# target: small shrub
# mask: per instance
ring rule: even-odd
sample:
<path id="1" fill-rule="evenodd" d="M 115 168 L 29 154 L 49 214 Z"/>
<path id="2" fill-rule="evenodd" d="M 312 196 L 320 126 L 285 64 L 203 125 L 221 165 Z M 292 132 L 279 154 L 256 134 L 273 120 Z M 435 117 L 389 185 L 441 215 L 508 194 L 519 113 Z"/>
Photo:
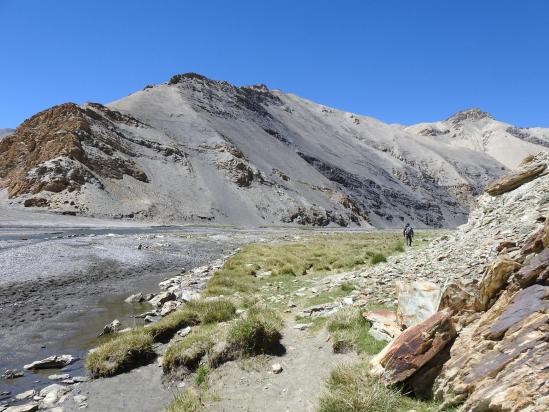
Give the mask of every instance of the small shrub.
<path id="1" fill-rule="evenodd" d="M 350 282 L 345 282 L 340 285 L 340 289 L 344 292 L 349 293 L 355 290 L 355 286 Z"/>
<path id="2" fill-rule="evenodd" d="M 230 301 L 222 299 L 217 300 L 207 301 L 200 300 L 188 302 L 176 311 L 168 315 L 156 323 L 146 328 L 147 332 L 157 341 L 165 342 L 169 341 L 177 331 L 184 327 L 196 325 L 200 323 L 204 324 L 208 324 L 226 321 L 231 319 L 235 316 L 236 308 Z"/>
<path id="3" fill-rule="evenodd" d="M 370 260 L 371 264 L 373 265 L 387 261 L 386 256 L 382 253 L 377 253 L 373 254 Z"/>
<path id="4" fill-rule="evenodd" d="M 195 391 L 190 389 L 187 389 L 174 396 L 174 398 L 171 402 L 166 409 L 166 412 L 199 412 L 203 410 L 203 406 L 198 395 Z"/>
<path id="5" fill-rule="evenodd" d="M 328 322 L 327 328 L 330 333 L 334 353 L 344 353 L 354 350 L 359 353 L 376 354 L 386 345 L 386 342 L 378 341 L 368 333 L 370 326 L 368 322 L 363 317 L 360 310 L 353 308 L 345 308 L 336 313 Z"/>
<path id="6" fill-rule="evenodd" d="M 200 322 L 200 317 L 195 311 L 187 309 L 185 304 L 182 308 L 175 311 L 166 316 L 159 321 L 144 329 L 155 341 L 164 342 L 168 342 L 173 337 L 176 332 L 184 327 L 196 325 Z"/>
<path id="7" fill-rule="evenodd" d="M 247 318 L 239 319 L 235 324 L 231 326 L 228 332 L 227 342 L 231 350 L 244 356 L 249 356 L 276 351 L 282 337 L 281 331 L 283 326 L 283 321 L 275 311 L 267 309 L 260 309 L 256 307 L 249 308 Z"/>
<path id="8" fill-rule="evenodd" d="M 399 410 L 401 396 L 399 392 L 394 389 L 385 387 L 378 379 L 370 377 L 367 372 L 367 368 L 362 365 L 356 365 L 352 366 L 342 366 L 338 367 L 332 372 L 327 384 L 329 391 L 320 398 L 318 412 L 360 412 L 364 411 L 375 412 L 391 412 Z"/>
<path id="9" fill-rule="evenodd" d="M 209 377 L 210 369 L 207 365 L 201 365 L 196 369 L 196 374 L 194 380 L 195 385 L 200 386 L 198 387 L 205 385 L 208 381 Z"/>
<path id="10" fill-rule="evenodd" d="M 170 344 L 166 350 L 162 364 L 164 372 L 172 372 L 179 368 L 185 373 L 189 373 L 193 371 L 198 367 L 201 360 L 208 352 L 214 344 L 211 336 L 207 333 L 203 331 L 193 331 L 190 335 L 179 341 Z"/>
<path id="11" fill-rule="evenodd" d="M 92 377 L 105 377 L 115 375 L 146 363 L 156 356 L 152 348 L 153 342 L 153 338 L 141 329 L 118 335 L 112 340 L 101 345 L 93 352 L 88 355 L 85 362 L 85 366 Z"/>
<path id="12" fill-rule="evenodd" d="M 403 252 L 405 251 L 404 244 L 401 240 L 400 242 L 399 242 L 395 245 L 394 250 L 396 252 Z"/>

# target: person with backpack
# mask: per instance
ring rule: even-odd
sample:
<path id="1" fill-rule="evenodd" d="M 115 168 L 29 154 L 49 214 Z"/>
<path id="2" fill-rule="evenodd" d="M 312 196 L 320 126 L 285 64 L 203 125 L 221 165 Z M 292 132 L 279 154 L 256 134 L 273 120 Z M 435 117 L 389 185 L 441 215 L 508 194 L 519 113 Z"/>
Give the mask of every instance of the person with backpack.
<path id="1" fill-rule="evenodd" d="M 403 233 L 407 247 L 412 245 L 412 239 L 414 235 L 414 231 L 410 223 L 407 223 L 404 228 Z"/>

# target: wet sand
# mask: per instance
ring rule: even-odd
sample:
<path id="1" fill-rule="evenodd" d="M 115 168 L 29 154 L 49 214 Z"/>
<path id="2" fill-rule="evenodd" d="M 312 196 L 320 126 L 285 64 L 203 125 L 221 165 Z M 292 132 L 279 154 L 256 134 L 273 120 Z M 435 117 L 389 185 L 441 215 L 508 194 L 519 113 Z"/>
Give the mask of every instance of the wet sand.
<path id="1" fill-rule="evenodd" d="M 148 304 L 126 304 L 123 299 L 136 291 L 157 292 L 159 281 L 188 269 L 208 263 L 233 250 L 243 243 L 258 239 L 259 234 L 248 234 L 244 232 L 211 228 L 157 228 L 144 230 L 138 227 L 133 234 L 131 228 L 124 228 L 125 234 L 115 234 L 116 230 L 101 231 L 75 234 L 76 228 L 64 228 L 55 231 L 56 236 L 45 236 L 52 233 L 50 228 L 38 236 L 36 228 L 0 228 L 0 236 L 5 235 L 0 243 L 0 373 L 7 369 L 22 369 L 24 364 L 55 354 L 67 353 L 83 358 L 88 349 L 98 344 L 96 338 L 104 325 L 117 318 L 126 326 L 133 326 L 142 321 L 131 317 L 148 309 Z M 0 392 L 9 391 L 13 395 L 32 387 L 37 389 L 51 383 L 46 377 L 56 370 L 48 370 L 40 373 L 25 372 L 25 376 L 16 380 L 0 381 Z M 73 376 L 85 375 L 81 359 L 64 370 Z M 6 232 L 10 233 L 11 239 L 6 239 Z"/>

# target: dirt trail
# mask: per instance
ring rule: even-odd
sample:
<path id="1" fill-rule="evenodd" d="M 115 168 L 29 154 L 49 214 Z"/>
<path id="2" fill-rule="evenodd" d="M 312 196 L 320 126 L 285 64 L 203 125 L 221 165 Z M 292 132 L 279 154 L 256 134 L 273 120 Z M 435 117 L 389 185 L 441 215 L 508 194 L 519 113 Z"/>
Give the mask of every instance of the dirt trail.
<path id="1" fill-rule="evenodd" d="M 356 354 L 333 354 L 326 329 L 315 334 L 295 329 L 295 321 L 288 316 L 283 334 L 282 343 L 287 353 L 279 357 L 273 356 L 246 361 L 229 362 L 212 372 L 210 387 L 210 394 L 219 400 L 206 402 L 206 411 L 246 411 L 255 412 L 268 411 L 272 412 L 283 411 L 313 411 L 324 388 L 324 381 L 334 366 L 358 359 Z M 270 367 L 274 363 L 280 363 L 284 370 L 279 374 L 273 374 Z"/>

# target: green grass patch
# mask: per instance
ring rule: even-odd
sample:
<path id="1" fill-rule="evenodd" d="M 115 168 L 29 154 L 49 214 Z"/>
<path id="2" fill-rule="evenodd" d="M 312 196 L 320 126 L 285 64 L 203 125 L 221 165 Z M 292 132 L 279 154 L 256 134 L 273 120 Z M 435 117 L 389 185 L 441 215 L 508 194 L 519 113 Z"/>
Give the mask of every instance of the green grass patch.
<path id="1" fill-rule="evenodd" d="M 164 372 L 168 373 L 179 370 L 185 374 L 190 373 L 198 368 L 201 361 L 205 357 L 215 344 L 215 326 L 198 326 L 193 328 L 190 334 L 181 340 L 177 340 L 169 345 L 165 352 L 162 365 Z"/>
<path id="2" fill-rule="evenodd" d="M 206 365 L 201 365 L 197 368 L 194 380 L 195 385 L 199 387 L 203 387 L 207 386 L 208 380 L 209 380 L 210 368 Z"/>
<path id="3" fill-rule="evenodd" d="M 204 408 L 199 396 L 193 389 L 187 389 L 175 395 L 172 401 L 166 409 L 166 412 L 201 412 Z"/>
<path id="4" fill-rule="evenodd" d="M 157 341 L 166 342 L 179 330 L 184 327 L 200 324 L 206 324 L 222 322 L 232 319 L 235 315 L 236 308 L 234 304 L 227 300 L 223 299 L 217 300 L 199 300 L 187 302 L 179 309 L 163 318 L 158 322 L 146 328 L 147 332 Z"/>
<path id="5" fill-rule="evenodd" d="M 245 318 L 237 320 L 229 329 L 227 338 L 227 342 L 232 351 L 241 354 L 241 356 L 251 356 L 266 353 L 271 353 L 277 350 L 282 336 L 283 321 L 275 310 L 252 307 Z"/>
<path id="6" fill-rule="evenodd" d="M 370 259 L 370 263 L 373 265 L 375 265 L 379 263 L 386 262 L 387 260 L 386 256 L 382 253 L 376 253 L 372 255 Z"/>
<path id="7" fill-rule="evenodd" d="M 368 375 L 368 368 L 366 364 L 342 365 L 333 370 L 327 382 L 327 392 L 320 398 L 317 412 L 402 412 L 410 410 L 415 410 L 419 412 L 435 412 L 440 405 L 433 402 L 424 402 L 407 397 L 396 389 L 383 385 L 378 379 Z"/>
<path id="8" fill-rule="evenodd" d="M 245 294 L 251 294 L 258 291 L 263 282 L 276 281 L 277 277 L 293 278 L 311 274 L 322 274 L 352 270 L 371 264 L 378 259 L 377 255 L 387 256 L 403 249 L 400 232 L 369 232 L 367 233 L 318 233 L 308 234 L 296 241 L 275 243 L 263 243 L 251 244 L 243 246 L 240 251 L 226 262 L 222 269 L 216 272 L 208 284 L 204 294 L 211 296 L 229 296 L 236 293 Z M 256 276 L 269 271 L 272 275 L 262 280 Z"/>
<path id="9" fill-rule="evenodd" d="M 359 353 L 365 353 L 371 355 L 378 353 L 386 344 L 386 342 L 379 341 L 369 334 L 370 325 L 361 314 L 362 310 L 357 308 L 350 307 L 341 310 L 328 320 L 327 327 L 331 337 L 332 347 L 335 353 L 342 353 L 354 350 Z"/>
<path id="10" fill-rule="evenodd" d="M 326 324 L 328 320 L 328 318 L 324 317 L 318 317 L 314 318 L 308 317 L 296 316 L 295 319 L 298 324 L 308 324 L 309 326 L 307 330 L 307 331 L 311 333 L 315 333 L 321 330 Z"/>
<path id="11" fill-rule="evenodd" d="M 101 345 L 94 351 L 88 355 L 85 362 L 85 366 L 92 377 L 103 377 L 112 376 L 144 364 L 151 360 L 155 355 L 152 346 L 154 341 L 152 337 L 141 329 L 120 334 L 114 339 Z"/>

